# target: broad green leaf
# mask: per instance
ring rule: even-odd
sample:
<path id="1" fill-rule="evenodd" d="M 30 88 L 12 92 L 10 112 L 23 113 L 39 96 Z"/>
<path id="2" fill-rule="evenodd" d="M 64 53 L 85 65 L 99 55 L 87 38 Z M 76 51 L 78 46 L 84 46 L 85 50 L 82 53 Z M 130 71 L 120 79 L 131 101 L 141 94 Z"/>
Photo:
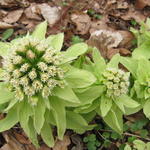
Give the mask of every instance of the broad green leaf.
<path id="1" fill-rule="evenodd" d="M 88 48 L 87 44 L 83 43 L 79 43 L 74 45 L 73 45 L 70 47 L 64 52 L 63 53 L 63 59 L 61 63 L 63 64 L 64 63 L 69 62 L 75 59 L 79 56 L 85 53 L 88 49 Z"/>
<path id="2" fill-rule="evenodd" d="M 89 88 L 84 92 L 80 93 L 76 93 L 76 94 L 79 98 L 81 102 L 81 105 L 90 104 L 91 103 L 96 99 L 105 91 L 105 87 L 100 85 L 101 86 L 95 86 L 97 85 L 93 86 L 92 86 Z"/>
<path id="3" fill-rule="evenodd" d="M 107 124 L 108 125 L 114 130 L 118 133 L 121 134 L 122 134 L 123 130 L 123 117 L 122 119 L 123 115 L 122 112 L 117 108 L 112 108 L 105 117 L 103 117 L 104 120 Z"/>
<path id="4" fill-rule="evenodd" d="M 131 145 L 126 144 L 125 148 L 123 149 L 126 150 L 132 150 L 130 146 Z"/>
<path id="5" fill-rule="evenodd" d="M 18 123 L 19 119 L 18 114 L 18 112 L 15 106 L 14 108 L 13 108 L 9 111 L 7 115 L 4 119 L 0 120 L 0 132 L 2 132 L 8 130 L 14 126 L 14 125 Z"/>
<path id="6" fill-rule="evenodd" d="M 8 43 L 0 42 L 0 56 L 4 57 L 5 56 L 8 54 L 9 49 L 10 45 Z"/>
<path id="7" fill-rule="evenodd" d="M 92 52 L 93 60 L 95 65 L 95 69 L 96 71 L 99 75 L 100 76 L 102 74 L 106 67 L 106 64 L 104 59 L 101 55 L 97 48 L 93 48 L 93 54 Z"/>
<path id="8" fill-rule="evenodd" d="M 6 40 L 10 37 L 11 37 L 14 32 L 14 29 L 9 29 L 5 30 L 2 34 L 2 40 Z"/>
<path id="9" fill-rule="evenodd" d="M 103 95 L 100 100 L 100 108 L 102 116 L 103 117 L 105 117 L 110 110 L 112 106 L 112 99 L 107 97 Z"/>
<path id="10" fill-rule="evenodd" d="M 135 108 L 133 108 L 125 107 L 125 115 L 129 115 L 134 114 L 140 111 L 143 107 L 141 104 L 140 106 L 139 106 Z"/>
<path id="11" fill-rule="evenodd" d="M 69 86 L 67 86 L 63 88 L 56 87 L 53 91 L 54 95 L 60 98 L 70 102 L 76 103 L 80 103 L 79 99 L 78 98 L 73 91 Z"/>
<path id="12" fill-rule="evenodd" d="M 143 107 L 143 111 L 146 116 L 146 117 L 150 119 L 150 99 L 148 99 L 144 105 Z"/>
<path id="13" fill-rule="evenodd" d="M 5 108 L 4 112 L 6 112 L 14 106 L 18 101 L 16 98 L 13 98 L 9 103 L 9 105 Z"/>
<path id="14" fill-rule="evenodd" d="M 53 131 L 52 130 L 50 125 L 46 122 L 45 122 L 41 131 L 41 136 L 43 140 L 49 147 L 53 147 L 54 145 Z"/>
<path id="15" fill-rule="evenodd" d="M 34 120 L 34 124 L 35 130 L 36 130 L 39 135 L 40 133 L 40 132 L 43 126 L 45 120 L 44 116 L 46 107 L 44 101 L 43 103 L 43 99 L 42 98 L 38 98 L 38 100 L 37 105 L 33 106 L 34 116 L 33 115 Z"/>
<path id="16" fill-rule="evenodd" d="M 57 125 L 57 129 L 58 137 L 61 141 L 62 140 L 66 129 L 66 114 L 65 107 L 61 99 L 60 99 L 56 97 L 51 97 L 50 102 L 52 106 L 52 111 Z"/>
<path id="17" fill-rule="evenodd" d="M 139 103 L 135 101 L 127 95 L 123 95 L 118 98 L 122 101 L 123 105 L 129 108 L 135 108 L 140 106 L 140 104 Z"/>
<path id="18" fill-rule="evenodd" d="M 138 150 L 146 150 L 145 147 L 146 149 L 146 145 L 143 141 L 139 140 L 135 140 L 133 141 L 134 147 L 135 148 Z"/>
<path id="19" fill-rule="evenodd" d="M 83 70 L 71 67 L 73 68 L 69 69 L 71 70 L 67 72 L 65 76 L 65 79 L 69 85 L 70 86 L 73 88 L 84 88 L 89 86 L 95 82 L 96 80 L 95 76 L 91 73 L 85 70 Z"/>
<path id="20" fill-rule="evenodd" d="M 37 38 L 41 40 L 45 39 L 46 32 L 47 28 L 47 21 L 45 21 L 36 26 L 35 30 L 33 31 L 32 36 Z"/>
<path id="21" fill-rule="evenodd" d="M 133 58 L 139 59 L 145 57 L 143 58 L 150 59 L 150 50 L 149 52 L 150 42 L 148 41 L 144 42 L 143 43 L 143 44 L 134 50 L 132 54 Z"/>
<path id="22" fill-rule="evenodd" d="M 115 97 L 114 102 L 119 108 L 124 114 L 125 112 L 125 110 L 123 102 L 118 98 L 120 97 L 116 98 Z"/>
<path id="23" fill-rule="evenodd" d="M 85 119 L 79 114 L 72 111 L 68 111 L 66 112 L 67 124 L 67 129 L 71 129 L 76 130 L 80 132 L 84 132 L 85 130 L 92 129 L 92 127 L 88 126 L 88 125 Z"/>
<path id="24" fill-rule="evenodd" d="M 33 121 L 30 117 L 28 124 L 28 128 L 29 132 L 28 130 L 29 135 L 28 136 L 31 141 L 36 147 L 37 148 L 39 148 L 38 139 L 37 138 L 37 134 L 34 127 L 33 122 Z"/>
<path id="25" fill-rule="evenodd" d="M 29 131 L 28 126 L 29 118 L 32 114 L 32 110 L 31 106 L 28 102 L 27 100 L 22 101 L 24 102 L 20 102 L 22 103 L 19 108 L 19 118 L 20 124 L 23 129 L 27 134 L 28 135 L 29 135 Z"/>
<path id="26" fill-rule="evenodd" d="M 62 33 L 61 33 L 54 35 L 50 35 L 46 40 L 49 44 L 51 46 L 56 50 L 60 51 L 63 45 L 64 38 L 64 34 Z"/>
<path id="27" fill-rule="evenodd" d="M 120 61 L 120 56 L 121 55 L 117 54 L 116 55 L 115 54 L 107 65 L 107 68 L 118 68 L 118 65 Z"/>
<path id="28" fill-rule="evenodd" d="M 137 67 L 138 64 L 136 59 L 131 58 L 127 57 L 121 57 L 120 59 L 120 63 L 124 65 L 129 71 L 130 72 L 131 72 L 134 77 L 136 77 L 136 73 Z"/>

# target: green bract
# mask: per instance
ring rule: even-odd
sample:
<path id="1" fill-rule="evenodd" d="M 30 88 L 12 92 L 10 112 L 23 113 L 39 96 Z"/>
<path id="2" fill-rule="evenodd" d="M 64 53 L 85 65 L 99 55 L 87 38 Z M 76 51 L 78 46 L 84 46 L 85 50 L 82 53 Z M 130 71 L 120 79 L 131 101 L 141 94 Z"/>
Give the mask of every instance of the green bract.
<path id="1" fill-rule="evenodd" d="M 132 108 L 133 109 L 138 107 L 139 103 L 135 101 L 131 98 L 129 94 L 129 90 L 131 85 L 130 80 L 130 73 L 122 70 L 118 67 L 120 61 L 120 57 L 118 54 L 113 57 L 110 61 L 110 62 L 106 64 L 105 60 L 103 59 L 98 50 L 94 48 L 93 50 L 92 59 L 93 57 L 93 61 L 92 63 L 89 59 L 88 61 L 88 65 L 87 63 L 83 65 L 83 69 L 84 68 L 92 72 L 97 77 L 97 81 L 91 86 L 88 88 L 81 91 L 77 91 L 80 98 L 82 105 L 84 102 L 84 105 L 79 107 L 75 109 L 75 112 L 83 113 L 87 113 L 96 110 L 97 113 L 102 116 L 105 122 L 116 131 L 120 133 L 122 133 L 123 129 L 123 124 L 122 115 L 128 113 L 128 109 Z M 84 100 L 87 95 L 86 102 L 85 104 Z M 91 99 L 87 100 L 89 96 L 90 98 Z M 82 100 L 82 96 L 84 96 L 83 98 Z"/>
<path id="2" fill-rule="evenodd" d="M 35 31 L 31 35 L 27 34 L 25 37 L 13 40 L 9 43 L 0 43 L 0 53 L 3 58 L 3 66 L 1 70 L 1 80 L 4 80 L 0 84 L 0 108 L 1 112 L 6 112 L 7 116 L 2 120 L 0 120 L 0 132 L 7 130 L 12 127 L 17 123 L 19 123 L 29 137 L 36 146 L 38 146 L 37 134 L 41 135 L 41 136 L 46 144 L 51 147 L 54 145 L 54 141 L 52 129 L 55 125 L 57 128 L 58 139 L 62 139 L 65 132 L 66 128 L 75 130 L 77 132 L 83 132 L 87 129 L 91 129 L 93 126 L 88 126 L 87 122 L 81 115 L 71 111 L 72 109 L 68 106 L 75 106 L 81 104 L 80 97 L 74 92 L 77 88 L 79 92 L 81 88 L 86 88 L 94 83 L 96 80 L 95 76 L 87 70 L 79 69 L 71 65 L 72 61 L 77 58 L 88 50 L 88 46 L 84 43 L 79 43 L 72 46 L 65 51 L 60 51 L 62 47 L 64 35 L 61 33 L 56 35 L 52 35 L 47 38 L 45 38 L 47 23 L 43 22 L 36 27 Z"/>

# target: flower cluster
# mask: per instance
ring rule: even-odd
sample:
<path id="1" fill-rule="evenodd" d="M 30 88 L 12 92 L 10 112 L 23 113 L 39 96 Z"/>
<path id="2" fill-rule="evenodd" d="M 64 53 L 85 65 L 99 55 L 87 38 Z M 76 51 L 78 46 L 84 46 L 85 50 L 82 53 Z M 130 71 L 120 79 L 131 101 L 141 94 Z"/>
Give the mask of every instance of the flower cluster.
<path id="1" fill-rule="evenodd" d="M 125 72 L 120 69 L 112 68 L 107 68 L 107 70 L 103 73 L 104 79 L 104 84 L 106 85 L 107 89 L 107 95 L 108 97 L 121 96 L 123 94 L 127 94 L 130 82 L 129 81 L 130 74 L 129 72 Z"/>
<path id="2" fill-rule="evenodd" d="M 52 90 L 55 86 L 59 86 L 63 88 L 64 84 L 65 84 L 64 79 L 64 72 L 59 66 L 59 64 L 61 60 L 61 54 L 48 45 L 45 41 L 41 41 L 37 39 L 28 37 L 22 39 L 17 43 L 11 47 L 11 49 L 12 53 L 5 59 L 4 60 L 3 66 L 6 72 L 6 82 L 8 82 L 11 88 L 11 90 L 15 91 L 17 100 L 22 100 L 26 97 L 28 97 L 30 101 L 31 100 L 36 96 L 40 94 L 42 95 L 42 97 L 46 98 L 51 94 Z"/>

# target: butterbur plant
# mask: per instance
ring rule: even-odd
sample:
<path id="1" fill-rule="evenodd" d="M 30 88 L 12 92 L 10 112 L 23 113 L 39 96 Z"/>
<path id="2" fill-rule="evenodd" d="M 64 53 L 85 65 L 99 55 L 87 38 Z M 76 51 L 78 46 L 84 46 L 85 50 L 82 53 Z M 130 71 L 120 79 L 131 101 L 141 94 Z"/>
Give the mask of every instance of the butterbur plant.
<path id="1" fill-rule="evenodd" d="M 89 86 L 94 83 L 96 79 L 93 74 L 88 71 L 79 69 L 71 66 L 72 61 L 82 54 L 83 54 L 87 51 L 88 47 L 85 43 L 79 43 L 72 46 L 65 51 L 61 51 L 62 46 L 63 42 L 63 33 L 52 35 L 47 38 L 45 36 L 47 25 L 46 21 L 37 26 L 35 30 L 32 34 L 28 34 L 22 38 L 16 39 L 8 43 L 0 43 L 0 53 L 3 58 L 3 65 L 1 69 L 1 78 L 2 82 L 0 82 L 0 111 L 7 113 L 6 117 L 2 120 L 0 120 L 0 132 L 7 130 L 14 126 L 15 124 L 19 123 L 34 145 L 38 146 L 37 135 L 41 135 L 42 139 L 48 146 L 52 147 L 54 144 L 53 131 L 53 127 L 56 126 L 57 128 L 57 135 L 59 139 L 63 139 L 66 128 L 73 129 L 77 131 L 82 132 L 87 129 L 91 128 L 87 123 L 82 116 L 76 113 L 71 111 L 68 107 L 74 105 L 80 105 L 80 98 L 75 94 L 74 89 L 79 88 L 85 88 Z"/>
<path id="2" fill-rule="evenodd" d="M 120 61 L 120 57 L 117 53 L 107 64 L 105 61 L 102 57 L 99 52 L 95 47 L 93 50 L 92 59 L 93 57 L 93 62 L 92 62 L 88 60 L 89 64 L 85 64 L 83 68 L 85 68 L 90 71 L 92 71 L 95 76 L 96 78 L 97 76 L 97 81 L 93 84 L 97 86 L 97 90 L 102 92 L 98 95 L 94 97 L 90 103 L 75 109 L 75 111 L 82 113 L 85 113 L 96 110 L 97 113 L 102 116 L 105 122 L 112 128 L 119 133 L 122 133 L 123 128 L 123 124 L 122 115 L 126 113 L 128 108 L 137 108 L 139 105 L 139 103 L 135 101 L 131 98 L 129 94 L 130 86 L 130 72 L 126 72 L 118 67 Z"/>

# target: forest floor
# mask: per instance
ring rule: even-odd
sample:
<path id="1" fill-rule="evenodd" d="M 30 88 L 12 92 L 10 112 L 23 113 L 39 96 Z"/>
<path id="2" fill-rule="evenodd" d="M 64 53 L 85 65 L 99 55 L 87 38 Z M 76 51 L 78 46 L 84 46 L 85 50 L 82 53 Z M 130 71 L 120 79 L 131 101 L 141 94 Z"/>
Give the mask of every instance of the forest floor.
<path id="1" fill-rule="evenodd" d="M 65 33 L 64 50 L 72 44 L 84 41 L 92 46 L 96 46 L 100 51 L 103 57 L 109 60 L 114 54 L 119 53 L 124 56 L 128 56 L 132 54 L 132 49 L 136 47 L 136 41 L 133 35 L 130 31 L 131 27 L 138 29 L 140 23 L 145 21 L 150 15 L 150 0 L 0 0 L 0 41 L 9 41 L 14 38 L 22 36 L 29 31 L 32 32 L 35 26 L 46 19 L 49 25 L 47 35 L 63 32 Z M 50 149 L 41 141 L 41 148 L 37 150 L 79 150 L 88 149 L 88 144 L 83 139 L 89 135 L 96 135 L 96 137 L 100 142 L 97 149 L 102 150 L 121 150 L 120 146 L 127 142 L 132 142 L 133 139 L 137 138 L 147 142 L 150 141 L 149 131 L 150 126 L 148 122 L 142 114 L 138 113 L 124 118 L 125 123 L 132 128 L 128 128 L 122 138 L 117 135 L 105 127 L 104 123 L 98 121 L 98 122 L 103 127 L 88 132 L 83 135 L 78 135 L 68 130 L 63 141 L 57 140 L 54 148 Z M 0 135 L 0 150 L 36 150 L 19 126 L 17 126 L 12 129 Z M 97 117 L 94 121 L 97 121 Z"/>

